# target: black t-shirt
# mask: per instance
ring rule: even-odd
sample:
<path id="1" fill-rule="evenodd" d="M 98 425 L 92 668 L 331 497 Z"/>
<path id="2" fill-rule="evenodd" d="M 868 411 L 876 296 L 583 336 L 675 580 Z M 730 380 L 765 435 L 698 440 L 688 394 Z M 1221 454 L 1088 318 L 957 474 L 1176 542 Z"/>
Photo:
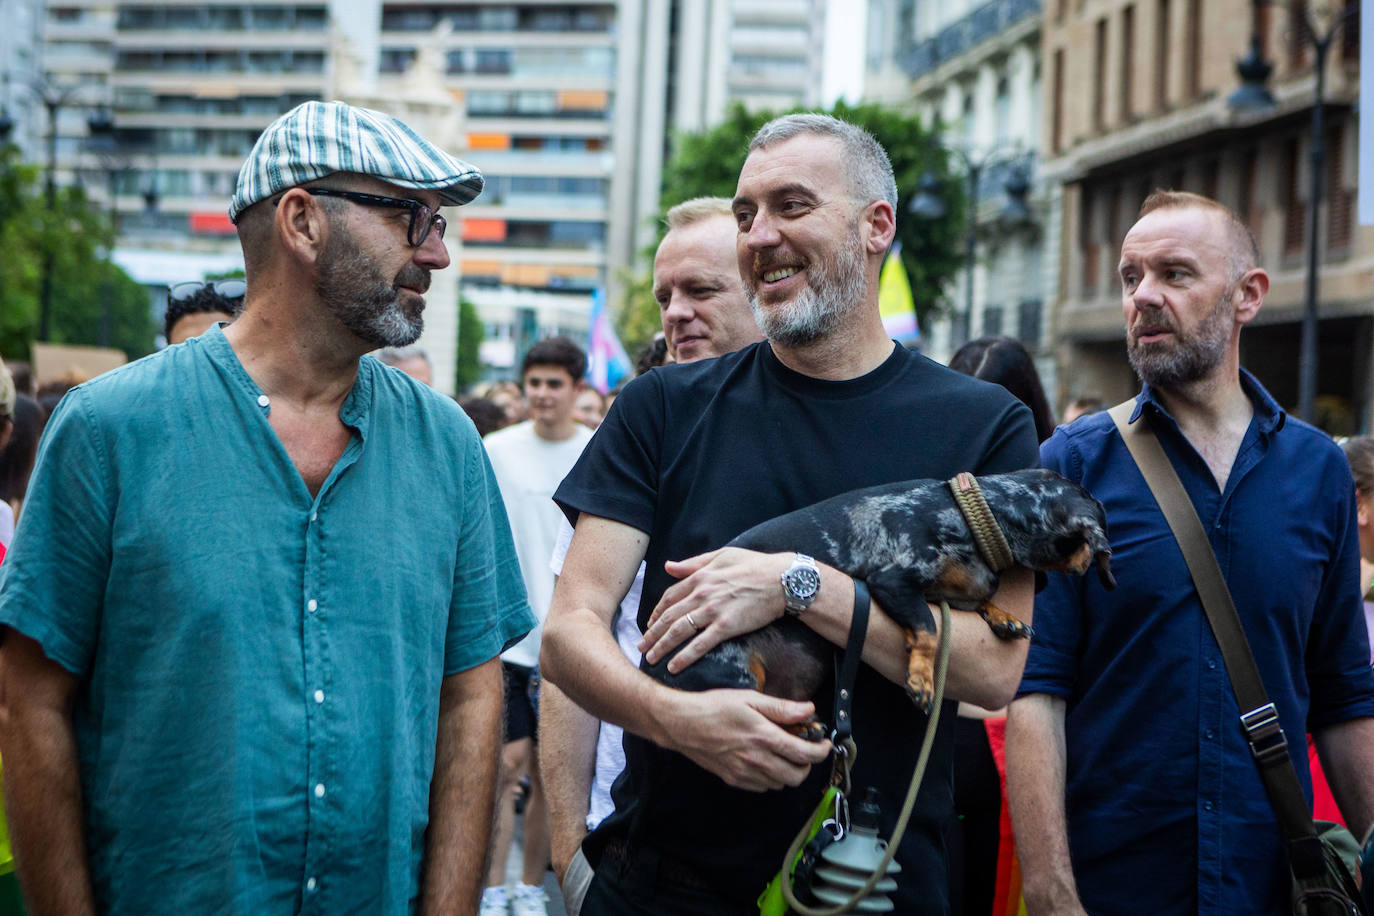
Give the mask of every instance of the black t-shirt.
<path id="1" fill-rule="evenodd" d="M 663 563 L 718 548 L 750 526 L 849 490 L 907 479 L 1004 472 L 1035 465 L 1038 448 L 1030 412 L 1003 389 L 965 376 L 900 347 L 874 371 L 851 381 L 821 381 L 787 369 L 764 342 L 715 360 L 653 370 L 627 387 L 554 497 L 573 523 L 580 511 L 624 523 L 649 534 L 640 628 L 672 580 Z M 617 836 L 690 864 L 746 909 L 776 872 L 789 843 L 819 801 L 831 764 L 818 764 L 802 787 L 762 793 L 733 789 L 686 758 L 626 732 L 627 769 L 611 791 L 617 809 L 588 840 L 588 854 L 595 863 L 606 841 Z M 888 837 L 904 799 L 927 719 L 898 687 L 862 665 L 855 690 L 854 722 L 859 754 L 853 775 L 855 802 L 868 785 L 880 788 Z M 944 913 L 947 907 L 943 833 L 952 812 L 951 737 L 955 710 L 952 701 L 945 708 L 925 781 L 898 857 L 901 867 L 898 913 Z M 823 721 L 830 698 L 820 697 Z"/>

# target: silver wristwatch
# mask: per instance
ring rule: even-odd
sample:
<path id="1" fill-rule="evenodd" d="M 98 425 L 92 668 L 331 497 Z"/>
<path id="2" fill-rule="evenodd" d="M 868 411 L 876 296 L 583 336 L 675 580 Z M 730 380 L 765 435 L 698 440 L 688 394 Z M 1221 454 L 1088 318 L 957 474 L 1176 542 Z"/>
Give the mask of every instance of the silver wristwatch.
<path id="1" fill-rule="evenodd" d="M 780 575 L 785 602 L 785 613 L 789 616 L 797 617 L 812 604 L 818 594 L 820 585 L 820 572 L 815 560 L 808 555 L 797 553 L 790 567 Z"/>

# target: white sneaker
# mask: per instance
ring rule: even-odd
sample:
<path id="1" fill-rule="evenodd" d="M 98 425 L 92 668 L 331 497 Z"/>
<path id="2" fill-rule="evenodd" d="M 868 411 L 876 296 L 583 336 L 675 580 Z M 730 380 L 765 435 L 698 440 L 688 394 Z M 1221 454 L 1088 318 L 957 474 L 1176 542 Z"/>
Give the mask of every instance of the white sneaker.
<path id="1" fill-rule="evenodd" d="M 505 887 L 496 887 L 486 888 L 482 894 L 479 911 L 479 916 L 509 916 L 508 899 Z"/>
<path id="2" fill-rule="evenodd" d="M 522 884 L 517 884 L 511 902 L 513 916 L 548 916 L 545 904 L 547 897 L 542 887 Z"/>

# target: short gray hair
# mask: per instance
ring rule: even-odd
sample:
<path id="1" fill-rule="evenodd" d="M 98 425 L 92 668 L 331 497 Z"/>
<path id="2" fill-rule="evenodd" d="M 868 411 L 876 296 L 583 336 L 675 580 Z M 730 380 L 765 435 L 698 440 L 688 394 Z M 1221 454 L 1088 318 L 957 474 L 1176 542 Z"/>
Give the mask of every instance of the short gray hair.
<path id="1" fill-rule="evenodd" d="M 413 344 L 402 347 L 387 347 L 375 351 L 374 356 L 384 364 L 395 367 L 404 362 L 418 358 L 423 360 L 433 371 L 433 364 L 425 348 L 417 344 Z"/>
<path id="2" fill-rule="evenodd" d="M 721 197 L 697 197 L 678 204 L 669 209 L 666 215 L 666 221 L 669 231 L 682 229 L 714 217 L 721 216 L 733 219 L 732 200 Z"/>
<path id="3" fill-rule="evenodd" d="M 809 112 L 781 116 L 763 125 L 750 142 L 749 152 L 766 148 L 804 134 L 812 134 L 835 139 L 842 145 L 851 170 L 851 198 L 863 206 L 877 200 L 886 201 L 896 211 L 898 200 L 896 184 L 890 159 L 880 143 L 864 129 L 825 114 Z"/>

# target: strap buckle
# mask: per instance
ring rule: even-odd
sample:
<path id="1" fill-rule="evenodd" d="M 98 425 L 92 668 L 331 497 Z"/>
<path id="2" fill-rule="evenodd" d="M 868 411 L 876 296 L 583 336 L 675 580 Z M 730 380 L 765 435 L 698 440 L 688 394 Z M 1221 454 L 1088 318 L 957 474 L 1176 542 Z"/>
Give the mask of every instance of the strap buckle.
<path id="1" fill-rule="evenodd" d="M 1253 755 L 1261 764 L 1268 764 L 1287 755 L 1287 741 L 1274 704 L 1271 702 L 1242 714 L 1240 720 Z"/>

